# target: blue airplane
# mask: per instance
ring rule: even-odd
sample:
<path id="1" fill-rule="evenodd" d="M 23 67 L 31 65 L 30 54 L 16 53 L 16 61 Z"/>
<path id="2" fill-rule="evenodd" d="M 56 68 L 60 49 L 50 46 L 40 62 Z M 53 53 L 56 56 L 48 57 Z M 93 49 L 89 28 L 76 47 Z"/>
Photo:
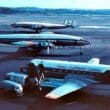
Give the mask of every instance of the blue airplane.
<path id="1" fill-rule="evenodd" d="M 34 59 L 30 62 L 32 63 L 37 67 L 39 67 L 41 64 L 44 68 L 44 70 L 42 74 L 46 75 L 48 74 L 52 77 L 46 77 L 46 78 L 41 76 L 40 83 L 39 83 L 41 87 L 48 87 L 55 88 L 47 94 L 46 95 L 45 97 L 48 98 L 53 99 L 57 99 L 72 92 L 74 92 L 82 88 L 89 86 L 90 84 L 102 82 L 104 81 L 108 83 L 109 81 L 110 83 L 110 65 L 100 64 L 100 59 L 98 58 L 92 58 L 92 59 L 87 62 L 88 63 L 78 62 L 63 61 L 57 60 L 52 60 L 38 59 Z M 60 76 L 64 76 L 62 78 L 58 77 Z M 51 76 L 53 75 L 54 77 Z"/>
<path id="2" fill-rule="evenodd" d="M 40 92 L 44 88 L 46 87 L 53 88 L 50 92 L 45 95 L 46 98 L 53 99 L 57 99 L 62 97 L 66 95 L 79 90 L 92 84 L 101 83 L 103 82 L 110 83 L 110 65 L 100 64 L 100 59 L 98 58 L 92 58 L 92 59 L 87 62 L 88 63 L 80 62 L 74 62 L 58 60 L 53 60 L 39 59 L 35 59 L 31 60 L 30 64 L 33 65 L 34 65 L 36 71 L 35 74 L 39 74 L 38 75 L 34 77 L 30 77 L 29 73 L 24 74 L 23 72 L 19 73 L 15 72 L 11 72 L 6 74 L 7 78 L 2 82 L 2 88 L 5 90 L 12 90 L 14 91 L 21 96 L 20 94 L 23 94 L 24 90 L 23 92 L 26 83 L 30 84 L 33 84 L 28 86 L 29 87 L 35 85 L 36 88 L 40 87 L 39 88 Z M 27 69 L 23 67 L 22 69 Z M 29 79 L 27 83 L 27 78 Z M 31 83 L 30 82 L 31 80 Z"/>

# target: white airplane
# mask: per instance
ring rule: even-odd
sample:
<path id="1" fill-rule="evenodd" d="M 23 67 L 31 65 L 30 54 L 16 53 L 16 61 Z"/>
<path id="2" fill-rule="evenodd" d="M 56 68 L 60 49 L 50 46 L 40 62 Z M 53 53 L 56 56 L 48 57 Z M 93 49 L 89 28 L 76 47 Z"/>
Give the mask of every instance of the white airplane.
<path id="1" fill-rule="evenodd" d="M 85 40 L 81 37 L 70 35 L 53 34 L 49 33 L 50 34 L 46 33 L 48 34 L 45 33 L 41 33 L 43 34 L 1 34 L 0 37 L 0 43 L 4 44 L 17 45 L 21 47 L 27 47 L 40 52 L 41 51 L 46 48 L 47 50 L 48 55 L 49 53 L 49 49 L 50 47 L 61 46 L 79 46 L 80 48 L 80 53 L 82 56 L 83 52 L 81 46 L 88 45 L 90 44 L 90 42 L 86 40 Z"/>
<path id="2" fill-rule="evenodd" d="M 39 33 L 40 32 L 44 29 L 50 30 L 51 29 L 59 29 L 71 27 L 74 28 L 75 25 L 74 24 L 72 20 L 65 20 L 64 24 L 51 23 L 43 22 L 18 22 L 11 24 L 12 27 L 19 28 L 25 28 L 34 30 Z"/>
<path id="3" fill-rule="evenodd" d="M 48 98 L 53 99 L 57 99 L 61 97 L 76 91 L 85 87 L 89 86 L 90 84 L 97 83 L 105 81 L 106 83 L 106 81 L 110 82 L 110 65 L 100 64 L 99 65 L 100 59 L 98 58 L 93 58 L 86 63 L 76 62 L 63 61 L 57 60 L 52 60 L 38 59 L 34 59 L 30 62 L 33 63 L 37 68 L 37 69 L 41 68 L 40 66 L 42 65 L 44 69 L 42 72 L 43 72 L 44 76 L 49 76 L 41 80 L 39 85 L 42 87 L 50 87 L 55 88 L 47 94 L 46 95 L 45 97 Z M 53 75 L 54 77 L 51 76 Z M 56 79 L 55 77 L 56 75 Z M 60 79 L 59 77 L 60 75 Z M 62 79 L 61 77 L 62 75 Z M 49 77 L 50 76 L 52 77 Z"/>
<path id="4" fill-rule="evenodd" d="M 38 78 L 39 80 L 38 87 L 46 87 L 55 88 L 44 96 L 47 98 L 52 99 L 57 99 L 71 93 L 88 86 L 91 84 L 103 82 L 110 83 L 110 65 L 100 64 L 100 59 L 98 58 L 92 58 L 92 59 L 87 62 L 88 63 L 78 62 L 74 62 L 55 60 L 36 59 L 31 60 L 31 64 L 34 64 L 37 71 L 35 73 L 41 75 L 40 79 Z M 29 79 L 29 75 L 28 73 L 26 74 L 17 72 L 11 72 L 6 74 L 6 80 L 5 78 L 2 82 L 2 86 L 3 90 L 10 91 L 8 90 L 14 91 L 17 95 L 21 96 L 23 94 L 26 81 L 26 77 L 27 78 Z M 32 77 L 31 78 L 29 81 L 34 81 Z M 29 83 L 32 84 L 36 84 L 34 83 Z M 39 73 L 40 71 L 41 73 L 41 74 Z M 44 71 L 41 71 L 42 70 Z"/>

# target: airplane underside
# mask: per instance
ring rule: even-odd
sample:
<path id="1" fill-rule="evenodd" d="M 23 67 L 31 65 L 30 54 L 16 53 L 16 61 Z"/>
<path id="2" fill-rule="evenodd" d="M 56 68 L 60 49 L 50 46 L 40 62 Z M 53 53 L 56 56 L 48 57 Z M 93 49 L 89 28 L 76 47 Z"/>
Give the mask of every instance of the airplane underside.
<path id="1" fill-rule="evenodd" d="M 25 41 L 25 38 L 23 42 L 23 38 L 21 41 L 21 39 L 17 39 L 17 41 L 15 37 L 15 39 L 10 39 L 12 40 L 8 39 L 0 40 L 1 44 L 16 45 L 20 46 L 18 47 L 23 47 L 30 48 L 28 49 L 32 51 L 32 49 L 35 53 L 35 51 L 40 52 L 45 49 L 47 49 L 47 53 L 49 54 L 50 48 L 56 47 L 57 45 L 57 47 L 62 46 L 60 47 L 64 46 L 62 47 L 71 46 L 79 46 L 80 48 L 80 55 L 83 55 L 83 52 L 81 46 L 84 45 L 85 45 L 85 44 L 75 41 L 64 41 L 66 40 L 62 41 L 64 40 L 57 41 L 53 41 L 49 42 L 47 41 L 45 42 L 48 43 L 49 44 L 46 46 L 44 46 L 45 43 L 44 44 L 45 41 L 39 41 L 41 42 L 37 41 L 36 42 L 38 43 L 33 43 L 33 41 Z M 49 46 L 48 45 L 52 45 L 54 46 L 50 47 L 52 46 Z"/>

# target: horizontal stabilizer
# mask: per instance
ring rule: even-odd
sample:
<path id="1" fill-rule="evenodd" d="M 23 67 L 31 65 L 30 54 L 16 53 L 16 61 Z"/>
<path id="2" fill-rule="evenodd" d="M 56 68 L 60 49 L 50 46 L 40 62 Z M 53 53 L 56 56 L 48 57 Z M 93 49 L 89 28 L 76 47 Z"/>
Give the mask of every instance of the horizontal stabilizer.
<path id="1" fill-rule="evenodd" d="M 99 64 L 100 63 L 100 59 L 98 58 L 93 58 L 87 62 L 90 64 Z"/>

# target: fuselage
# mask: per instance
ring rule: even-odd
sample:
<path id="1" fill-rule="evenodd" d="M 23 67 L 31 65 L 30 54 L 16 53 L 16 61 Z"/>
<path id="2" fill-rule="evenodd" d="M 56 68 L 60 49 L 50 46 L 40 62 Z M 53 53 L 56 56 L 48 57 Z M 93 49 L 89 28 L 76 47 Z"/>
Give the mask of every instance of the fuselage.
<path id="1" fill-rule="evenodd" d="M 83 39 L 83 38 L 75 36 L 69 35 L 54 34 L 3 34 L 1 35 L 0 36 L 0 43 L 11 44 L 12 42 L 25 41 L 40 41 L 38 40 L 43 41 L 49 41 L 56 45 L 60 46 L 60 45 L 62 46 L 69 45 L 67 46 L 71 45 L 69 46 L 80 45 L 86 45 L 90 44 L 90 42 Z"/>
<path id="2" fill-rule="evenodd" d="M 18 28 L 23 28 L 36 29 L 34 30 L 41 29 L 57 29 L 70 27 L 72 25 L 59 24 L 55 23 L 51 23 L 39 22 L 18 22 L 11 25 L 12 26 Z"/>
<path id="3" fill-rule="evenodd" d="M 56 76 L 64 75 L 64 76 L 68 74 L 78 74 L 82 75 L 93 76 L 99 78 L 100 78 L 101 75 L 101 79 L 104 75 L 108 74 L 107 75 L 109 74 L 110 77 L 110 65 L 100 64 L 92 64 L 80 62 L 72 62 L 66 61 L 52 60 L 36 59 L 35 59 L 31 61 L 33 63 L 37 66 L 39 66 L 39 64 L 43 64 L 44 68 L 45 66 L 45 71 L 50 73 L 51 74 L 57 75 L 56 74 L 58 75 Z"/>

